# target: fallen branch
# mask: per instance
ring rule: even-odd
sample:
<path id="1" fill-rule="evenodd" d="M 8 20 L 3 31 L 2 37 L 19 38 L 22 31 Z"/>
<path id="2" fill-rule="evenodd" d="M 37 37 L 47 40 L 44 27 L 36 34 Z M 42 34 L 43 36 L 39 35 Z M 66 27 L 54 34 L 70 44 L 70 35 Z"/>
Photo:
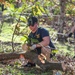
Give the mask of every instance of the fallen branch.
<path id="1" fill-rule="evenodd" d="M 62 65 L 65 63 L 57 62 L 47 62 L 44 64 L 43 65 L 39 59 L 38 60 L 38 55 L 36 53 L 32 52 L 31 54 L 28 52 L 24 53 L 6 53 L 0 54 L 0 61 L 14 59 L 19 59 L 20 57 L 20 55 L 22 55 L 26 58 L 29 59 L 33 59 L 33 63 L 34 62 L 39 66 L 41 70 L 48 70 L 46 69 L 53 70 L 60 70 L 64 71 L 65 70 L 65 66 Z"/>

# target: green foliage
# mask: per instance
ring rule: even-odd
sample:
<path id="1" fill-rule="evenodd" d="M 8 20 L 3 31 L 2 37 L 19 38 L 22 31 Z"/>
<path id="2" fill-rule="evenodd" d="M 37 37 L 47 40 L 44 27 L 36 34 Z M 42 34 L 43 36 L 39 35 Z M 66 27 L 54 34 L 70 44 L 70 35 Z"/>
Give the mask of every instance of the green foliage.
<path id="1" fill-rule="evenodd" d="M 75 6 L 72 4 L 68 3 L 66 6 L 66 14 L 73 15 L 75 14 Z"/>
<path id="2" fill-rule="evenodd" d="M 10 3 L 15 2 L 15 0 L 4 0 Z"/>
<path id="3" fill-rule="evenodd" d="M 59 51 L 56 49 L 51 51 L 53 52 L 51 53 L 57 53 Z"/>
<path id="4" fill-rule="evenodd" d="M 3 74 L 3 68 L 0 68 L 0 74 Z"/>
<path id="5" fill-rule="evenodd" d="M 26 23 L 27 20 L 26 19 L 23 15 L 22 17 L 21 15 L 20 20 L 21 21 Z"/>
<path id="6" fill-rule="evenodd" d="M 30 38 L 26 35 L 25 34 L 23 38 L 21 38 L 25 41 L 23 42 L 28 44 L 29 45 L 35 44 L 40 42 L 36 39 L 32 38 Z"/>
<path id="7" fill-rule="evenodd" d="M 43 7 L 38 4 L 39 5 L 35 4 L 37 5 L 32 6 L 32 15 L 37 16 L 41 16 L 44 12 L 45 14 L 45 11 Z"/>
<path id="8" fill-rule="evenodd" d="M 44 4 L 44 7 L 54 6 L 55 4 L 49 0 L 50 1 L 44 0 L 43 4 L 44 2 L 43 6 Z"/>
<path id="9" fill-rule="evenodd" d="M 27 37 L 29 36 L 25 36 L 24 35 L 25 39 L 24 43 L 26 43 L 30 45 L 31 45 L 31 40 Z"/>

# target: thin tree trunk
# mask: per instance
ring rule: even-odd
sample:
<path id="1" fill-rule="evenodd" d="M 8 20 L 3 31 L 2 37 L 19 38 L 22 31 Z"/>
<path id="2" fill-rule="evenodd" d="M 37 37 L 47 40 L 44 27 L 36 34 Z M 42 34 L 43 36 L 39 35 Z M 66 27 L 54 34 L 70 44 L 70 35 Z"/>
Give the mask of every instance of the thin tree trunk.
<path id="1" fill-rule="evenodd" d="M 63 30 L 65 22 L 65 5 L 66 1 L 64 0 L 60 0 L 60 24 L 59 22 L 60 26 L 59 24 L 60 27 L 58 31 L 58 33 L 63 33 Z M 61 41 L 63 40 L 62 35 L 58 35 L 58 40 Z"/>

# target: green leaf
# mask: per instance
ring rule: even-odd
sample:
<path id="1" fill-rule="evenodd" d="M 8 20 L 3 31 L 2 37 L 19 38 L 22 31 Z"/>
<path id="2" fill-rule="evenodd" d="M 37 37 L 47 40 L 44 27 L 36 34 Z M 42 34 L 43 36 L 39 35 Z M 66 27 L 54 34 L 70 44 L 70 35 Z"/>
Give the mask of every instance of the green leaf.
<path id="1" fill-rule="evenodd" d="M 26 22 L 26 18 L 23 16 L 21 16 L 20 19 L 21 21 Z"/>
<path id="2" fill-rule="evenodd" d="M 39 41 L 37 39 L 31 38 L 31 42 L 35 44 L 35 43 L 39 43 Z"/>
<path id="3" fill-rule="evenodd" d="M 9 14 L 8 10 L 4 10 L 3 13 L 3 15 L 9 15 L 10 13 Z"/>
<path id="4" fill-rule="evenodd" d="M 39 8 L 41 11 L 41 12 L 45 13 L 45 11 L 43 7 L 39 6 Z"/>
<path id="5" fill-rule="evenodd" d="M 15 9 L 13 4 L 10 4 L 10 7 L 7 7 L 8 10 L 14 11 Z"/>
<path id="6" fill-rule="evenodd" d="M 40 2 L 37 1 L 35 4 L 36 5 L 40 5 Z"/>
<path id="7" fill-rule="evenodd" d="M 23 36 L 20 40 L 22 41 L 26 41 L 27 39 L 28 38 Z"/>
<path id="8" fill-rule="evenodd" d="M 55 49 L 56 50 L 52 50 L 52 53 L 57 53 L 59 51 Z"/>
<path id="9" fill-rule="evenodd" d="M 17 11 L 17 12 L 21 13 L 23 9 L 22 7 L 19 7 Z"/>

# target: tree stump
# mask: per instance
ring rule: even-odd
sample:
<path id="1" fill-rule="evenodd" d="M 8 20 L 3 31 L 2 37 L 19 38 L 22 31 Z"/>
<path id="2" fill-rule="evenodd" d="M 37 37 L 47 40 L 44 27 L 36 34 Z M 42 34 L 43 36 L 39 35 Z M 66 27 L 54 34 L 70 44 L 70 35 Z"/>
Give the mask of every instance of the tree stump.
<path id="1" fill-rule="evenodd" d="M 29 52 L 26 52 L 25 54 L 25 58 L 32 60 L 32 62 L 36 63 L 39 67 L 39 69 L 44 70 L 49 70 L 47 69 L 52 70 L 58 70 L 65 71 L 66 69 L 64 62 L 49 62 L 45 60 L 45 64 L 42 64 L 40 60 L 38 58 L 38 54 L 37 54 L 33 51 Z"/>

